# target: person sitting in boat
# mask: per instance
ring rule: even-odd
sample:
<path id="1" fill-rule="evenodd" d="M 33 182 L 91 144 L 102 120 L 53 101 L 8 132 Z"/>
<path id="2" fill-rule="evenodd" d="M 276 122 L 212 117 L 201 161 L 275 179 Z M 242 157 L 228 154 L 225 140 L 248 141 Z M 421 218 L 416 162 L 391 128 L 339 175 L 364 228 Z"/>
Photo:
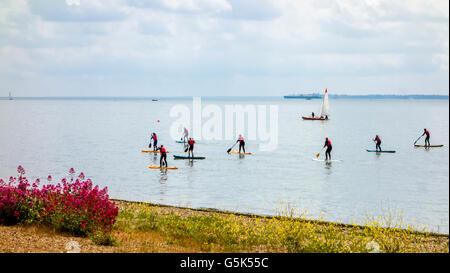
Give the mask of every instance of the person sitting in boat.
<path id="1" fill-rule="evenodd" d="M 243 137 L 240 133 L 238 140 L 236 141 L 239 142 L 239 153 L 241 153 L 241 148 L 245 154 L 245 142 Z"/>
<path id="2" fill-rule="evenodd" d="M 425 142 L 425 146 L 430 146 L 430 133 L 425 127 L 424 132 L 422 135 L 422 136 L 425 135 L 426 135 Z"/>
<path id="3" fill-rule="evenodd" d="M 331 142 L 328 138 L 328 136 L 325 140 L 325 146 L 324 144 L 323 148 L 327 147 L 326 154 L 325 152 L 326 156 L 326 160 L 325 158 L 326 161 L 331 160 L 331 154 L 332 146 Z"/>
<path id="4" fill-rule="evenodd" d="M 149 146 L 150 149 L 151 147 L 151 142 L 153 139 L 153 150 L 156 151 L 157 149 L 157 136 L 153 131 L 151 138 Z"/>
<path id="5" fill-rule="evenodd" d="M 160 148 L 158 148 L 156 149 L 160 151 L 160 167 L 164 167 L 162 166 L 168 167 L 167 160 L 167 152 L 164 146 L 162 145 L 161 144 Z"/>
<path id="6" fill-rule="evenodd" d="M 191 138 L 189 138 L 188 143 L 189 147 L 188 148 L 188 157 L 194 157 L 194 154 L 193 153 L 195 141 Z"/>
<path id="7" fill-rule="evenodd" d="M 381 152 L 382 150 L 380 144 L 381 146 L 381 140 L 379 136 L 377 134 L 376 136 L 373 140 L 375 143 L 376 141 L 376 149 L 377 153 L 379 151 Z"/>

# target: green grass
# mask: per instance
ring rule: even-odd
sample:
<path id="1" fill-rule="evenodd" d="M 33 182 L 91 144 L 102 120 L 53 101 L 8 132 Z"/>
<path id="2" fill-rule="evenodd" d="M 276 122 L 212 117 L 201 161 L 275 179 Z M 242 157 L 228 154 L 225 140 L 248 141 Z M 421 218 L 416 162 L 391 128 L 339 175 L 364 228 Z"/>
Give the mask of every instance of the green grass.
<path id="1" fill-rule="evenodd" d="M 329 253 L 368 252 L 375 251 L 392 253 L 411 252 L 449 252 L 448 236 L 414 231 L 410 228 L 404 229 L 394 227 L 388 228 L 382 227 L 382 222 L 370 222 L 363 226 L 337 224 L 292 217 L 267 217 L 207 211 L 201 211 L 179 208 L 164 207 L 141 203 L 127 203 L 121 203 L 121 208 L 118 219 L 119 230 L 126 233 L 141 232 L 156 232 L 163 235 L 166 239 L 166 243 L 184 246 L 189 246 L 192 252 L 258 252 Z"/>

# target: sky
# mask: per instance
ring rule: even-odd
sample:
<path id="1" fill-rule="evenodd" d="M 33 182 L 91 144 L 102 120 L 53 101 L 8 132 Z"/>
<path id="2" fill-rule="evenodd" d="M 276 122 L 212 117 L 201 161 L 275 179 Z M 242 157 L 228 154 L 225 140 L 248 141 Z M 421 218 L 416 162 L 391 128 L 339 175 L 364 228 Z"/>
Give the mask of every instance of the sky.
<path id="1" fill-rule="evenodd" d="M 149 97 L 178 96 L 279 96 L 294 93 L 322 92 L 326 87 L 331 94 L 449 94 L 449 0 L 443 0 L 261 0 L 0 0 L 0 96 L 7 96 L 9 91 L 15 96 L 141 96 Z"/>

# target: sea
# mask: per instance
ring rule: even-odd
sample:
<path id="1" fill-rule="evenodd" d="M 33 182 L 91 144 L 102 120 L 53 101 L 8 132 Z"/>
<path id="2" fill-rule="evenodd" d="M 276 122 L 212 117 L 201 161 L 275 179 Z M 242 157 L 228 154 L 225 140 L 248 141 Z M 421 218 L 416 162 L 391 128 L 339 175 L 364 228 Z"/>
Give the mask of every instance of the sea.
<path id="1" fill-rule="evenodd" d="M 287 99 L 280 97 L 184 97 L 180 98 L 54 98 L 20 98 L 0 100 L 0 178 L 7 180 L 16 174 L 19 164 L 25 168 L 27 177 L 33 180 L 39 178 L 44 182 L 48 175 L 52 175 L 54 184 L 69 175 L 68 170 L 73 167 L 77 173 L 82 172 L 97 185 L 108 188 L 110 198 L 196 208 L 211 208 L 236 212 L 269 215 L 287 214 L 311 219 L 354 224 L 365 224 L 370 221 L 387 219 L 390 226 L 412 227 L 418 230 L 449 234 L 449 99 L 371 99 L 331 98 L 329 121 L 307 121 L 300 118 L 319 111 L 321 100 Z M 148 148 L 152 131 L 158 135 L 158 142 L 168 149 L 168 164 L 179 169 L 165 171 L 149 169 L 148 165 L 159 165 L 159 155 L 140 152 Z M 186 155 L 183 143 L 177 143 L 184 125 L 196 139 L 194 152 L 196 156 L 205 156 L 205 160 L 174 160 L 172 155 Z M 443 144 L 442 148 L 416 148 L 413 144 L 422 134 L 425 127 L 431 132 L 431 144 Z M 240 133 L 246 140 L 245 149 L 252 155 L 239 155 L 226 152 L 235 143 Z M 332 162 L 314 161 L 320 151 L 319 159 L 325 158 L 322 149 L 327 136 L 332 143 Z M 375 149 L 374 136 L 381 136 L 383 149 L 396 151 L 396 153 L 372 153 L 365 150 Z M 244 116 L 233 114 L 233 110 L 244 110 Z M 424 136 L 416 142 L 424 144 Z"/>

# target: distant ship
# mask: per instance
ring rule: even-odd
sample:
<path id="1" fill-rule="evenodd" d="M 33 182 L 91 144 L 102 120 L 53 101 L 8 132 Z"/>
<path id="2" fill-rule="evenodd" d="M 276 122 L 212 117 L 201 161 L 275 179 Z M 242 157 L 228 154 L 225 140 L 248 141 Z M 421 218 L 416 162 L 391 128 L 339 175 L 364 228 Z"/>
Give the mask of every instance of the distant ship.
<path id="1" fill-rule="evenodd" d="M 283 97 L 286 99 L 321 99 L 322 97 L 323 96 L 318 93 L 313 93 L 309 94 L 297 94 L 287 95 Z"/>

